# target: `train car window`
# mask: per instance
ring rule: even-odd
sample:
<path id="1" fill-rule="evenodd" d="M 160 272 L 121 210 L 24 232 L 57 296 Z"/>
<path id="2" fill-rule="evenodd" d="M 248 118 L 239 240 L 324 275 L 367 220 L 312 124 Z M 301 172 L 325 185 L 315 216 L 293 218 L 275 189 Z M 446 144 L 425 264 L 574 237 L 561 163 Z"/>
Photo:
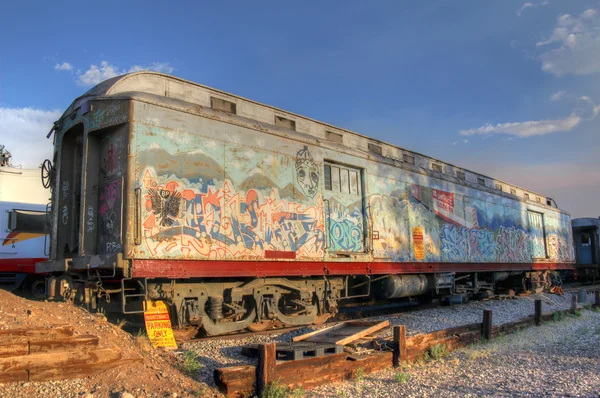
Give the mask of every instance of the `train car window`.
<path id="1" fill-rule="evenodd" d="M 45 234 L 46 232 L 45 224 L 47 212 L 40 211 L 18 210 L 13 210 L 9 212 L 9 221 L 8 225 L 10 230 L 27 233 L 34 233 Z"/>
<path id="2" fill-rule="evenodd" d="M 336 192 L 340 192 L 340 171 L 339 167 L 332 166 L 331 168 L 332 178 L 332 191 Z"/>
<path id="3" fill-rule="evenodd" d="M 433 171 L 441 173 L 443 172 L 442 166 L 438 164 L 434 163 L 433 162 L 432 167 Z"/>
<path id="4" fill-rule="evenodd" d="M 324 179 L 325 189 L 330 191 L 332 190 L 331 171 L 331 166 L 329 165 L 325 165 L 324 170 Z"/>
<path id="5" fill-rule="evenodd" d="M 403 158 L 404 162 L 408 163 L 409 164 L 413 165 L 415 164 L 415 160 L 414 156 L 409 155 L 407 154 L 403 154 Z"/>
<path id="6" fill-rule="evenodd" d="M 344 194 L 357 195 L 361 195 L 361 190 L 360 171 L 352 168 L 330 164 L 325 164 L 324 169 L 325 190 Z"/>
<path id="7" fill-rule="evenodd" d="M 461 180 L 465 180 L 466 178 L 465 173 L 460 171 L 457 171 L 456 174 L 457 178 Z"/>
<path id="8" fill-rule="evenodd" d="M 590 238 L 589 234 L 585 233 L 582 233 L 581 236 L 581 242 L 582 246 L 589 246 L 590 244 Z"/>
<path id="9" fill-rule="evenodd" d="M 501 184 L 495 184 L 495 188 L 500 191 L 503 191 L 503 188 Z"/>
<path id="10" fill-rule="evenodd" d="M 486 184 L 485 185 L 485 180 L 483 178 L 479 178 L 478 176 L 477 181 L 479 185 L 481 185 L 485 186 Z"/>
<path id="11" fill-rule="evenodd" d="M 529 200 L 530 198 L 529 193 L 524 193 L 524 195 L 525 199 Z"/>
<path id="12" fill-rule="evenodd" d="M 340 192 L 343 193 L 350 194 L 349 170 L 345 169 L 340 169 Z"/>
<path id="13" fill-rule="evenodd" d="M 552 203 L 550 199 L 548 199 L 547 198 L 546 203 L 548 206 L 552 206 Z"/>
<path id="14" fill-rule="evenodd" d="M 517 194 L 516 189 L 512 188 L 511 187 L 510 192 L 512 195 L 516 195 Z"/>
<path id="15" fill-rule="evenodd" d="M 541 198 L 540 197 L 536 197 L 536 202 L 541 203 Z"/>
<path id="16" fill-rule="evenodd" d="M 360 191 L 359 185 L 358 182 L 358 175 L 357 171 L 351 171 L 350 174 L 350 193 L 353 195 L 358 195 Z"/>

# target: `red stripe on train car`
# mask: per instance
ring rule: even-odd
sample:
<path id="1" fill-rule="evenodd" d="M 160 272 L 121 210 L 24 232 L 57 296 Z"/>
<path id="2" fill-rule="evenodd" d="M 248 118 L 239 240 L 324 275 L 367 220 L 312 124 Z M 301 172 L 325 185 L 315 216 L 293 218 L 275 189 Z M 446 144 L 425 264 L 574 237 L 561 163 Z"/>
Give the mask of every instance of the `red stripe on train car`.
<path id="1" fill-rule="evenodd" d="M 518 271 L 576 269 L 572 263 L 549 263 L 545 262 L 533 263 L 442 263 L 366 262 L 323 262 L 301 261 L 226 261 L 208 260 L 204 261 L 188 260 L 141 260 L 132 260 L 132 276 L 136 278 L 183 278 L 206 277 L 247 277 L 296 276 L 347 275 L 415 273 L 464 272 Z"/>
<path id="2" fill-rule="evenodd" d="M 296 252 L 290 251 L 281 251 L 265 250 L 264 252 L 265 258 L 272 259 L 295 259 L 296 257 Z"/>
<path id="3" fill-rule="evenodd" d="M 0 272 L 17 272 L 22 273 L 35 274 L 35 264 L 38 262 L 47 261 L 47 258 L 17 258 L 13 259 L 0 259 Z"/>

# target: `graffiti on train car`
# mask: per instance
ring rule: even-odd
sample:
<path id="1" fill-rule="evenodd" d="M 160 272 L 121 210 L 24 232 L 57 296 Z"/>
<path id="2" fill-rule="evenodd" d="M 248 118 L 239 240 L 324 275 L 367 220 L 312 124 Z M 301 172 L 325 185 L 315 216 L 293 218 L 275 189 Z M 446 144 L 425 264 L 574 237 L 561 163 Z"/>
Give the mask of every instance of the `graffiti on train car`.
<path id="1" fill-rule="evenodd" d="M 549 225 L 545 233 L 533 224 L 526 210 L 492 203 L 493 196 L 477 194 L 477 199 L 446 190 L 366 174 L 369 193 L 366 202 L 370 218 L 366 222 L 360 189 L 336 192 L 340 185 L 334 180 L 331 188 L 320 193 L 322 188 L 321 159 L 315 159 L 306 145 L 294 151 L 295 156 L 269 153 L 239 145 L 220 144 L 216 141 L 188 142 L 195 149 L 189 153 L 177 148 L 172 154 L 155 141 L 159 135 L 149 133 L 139 160 L 145 167 L 140 182 L 145 200 L 143 211 L 144 250 L 150 257 L 213 259 L 263 259 L 267 251 L 295 252 L 298 258 L 324 258 L 327 252 L 363 252 L 370 247 L 374 258 L 390 261 L 507 262 L 528 262 L 537 257 L 557 261 L 569 261 L 568 222 L 548 217 L 543 222 Z M 366 225 L 378 237 L 372 239 L 369 247 L 365 247 Z"/>
<path id="2" fill-rule="evenodd" d="M 496 258 L 496 246 L 494 240 L 494 232 L 483 229 L 469 229 L 461 226 L 459 227 L 453 224 L 444 224 L 442 231 L 442 249 L 443 259 L 447 261 L 460 262 L 494 262 Z"/>
<path id="3" fill-rule="evenodd" d="M 208 186 L 206 190 L 198 189 L 198 185 L 182 179 L 158 177 L 152 168 L 146 168 L 143 181 L 146 194 L 144 228 L 146 246 L 152 256 L 182 256 L 190 258 L 220 259 L 237 257 L 244 258 L 262 258 L 266 250 L 296 252 L 299 256 L 319 257 L 324 255 L 324 230 L 318 206 L 306 206 L 279 198 L 279 189 L 273 188 L 267 197 L 258 189 L 235 191 L 231 180 L 225 180 L 220 188 Z"/>

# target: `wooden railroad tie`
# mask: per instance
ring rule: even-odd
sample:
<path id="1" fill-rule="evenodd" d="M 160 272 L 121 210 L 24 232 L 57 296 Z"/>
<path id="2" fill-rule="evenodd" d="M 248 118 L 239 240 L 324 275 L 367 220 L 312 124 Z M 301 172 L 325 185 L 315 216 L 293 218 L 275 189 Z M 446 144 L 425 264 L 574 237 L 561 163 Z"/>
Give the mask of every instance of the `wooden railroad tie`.
<path id="1" fill-rule="evenodd" d="M 215 369 L 214 378 L 217 386 L 228 398 L 262 393 L 269 383 L 275 382 L 291 388 L 301 387 L 307 389 L 313 388 L 328 383 L 355 378 L 358 371 L 369 373 L 391 366 L 399 366 L 402 361 L 412 362 L 420 359 L 435 346 L 443 346 L 449 351 L 480 341 L 481 338 L 492 339 L 504 333 L 512 333 L 524 328 L 550 321 L 556 313 L 567 313 L 569 310 L 543 314 L 541 302 L 535 301 L 535 315 L 499 325 L 492 325 L 492 310 L 484 310 L 481 322 L 458 326 L 432 332 L 407 336 L 405 326 L 399 325 L 393 327 L 393 338 L 378 339 L 382 346 L 392 347 L 391 351 L 370 351 L 369 355 L 360 354 L 350 355 L 344 352 L 295 360 L 278 361 L 278 356 L 284 356 L 283 351 L 278 349 L 275 343 L 257 345 L 246 349 L 247 354 L 252 349 L 252 355 L 258 355 L 258 362 L 256 366 L 248 365 Z M 367 330 L 375 326 L 363 321 L 361 326 L 353 321 L 316 331 L 294 338 L 294 341 L 313 342 L 325 341 L 325 344 L 335 344 L 341 341 L 359 342 L 366 336 L 371 336 L 376 332 Z M 355 329 L 360 326 L 362 330 Z"/>
<path id="2" fill-rule="evenodd" d="M 141 358 L 123 359 L 121 350 L 114 346 L 99 348 L 99 337 L 91 335 L 74 335 L 72 327 L 64 325 L 52 328 L 24 328 L 5 330 L 0 331 L 0 382 L 43 381 L 85 377 L 124 364 L 141 360 Z"/>

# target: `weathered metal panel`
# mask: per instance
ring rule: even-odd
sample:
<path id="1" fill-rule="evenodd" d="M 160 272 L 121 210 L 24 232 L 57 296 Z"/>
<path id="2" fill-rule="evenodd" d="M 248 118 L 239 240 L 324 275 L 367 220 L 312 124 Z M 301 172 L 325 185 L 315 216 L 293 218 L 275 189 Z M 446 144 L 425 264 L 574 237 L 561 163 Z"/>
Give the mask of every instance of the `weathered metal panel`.
<path id="1" fill-rule="evenodd" d="M 527 210 L 544 212 L 549 223 L 546 235 L 548 242 L 558 242 L 545 261 L 571 262 L 573 258 L 568 252 L 569 223 L 559 222 L 559 212 L 513 200 L 443 180 L 301 142 L 293 133 L 290 138 L 273 136 L 255 129 L 256 125 L 241 126 L 139 103 L 135 105 L 135 124 L 133 130 L 137 151 L 135 155 L 139 174 L 132 177 L 141 189 L 144 200 L 142 211 L 142 244 L 130 248 L 131 257 L 139 258 L 250 260 L 273 260 L 277 258 L 340 261 L 336 253 L 367 252 L 361 257 L 351 257 L 350 262 L 365 260 L 484 263 L 528 263 L 533 261 L 532 240 Z M 325 189 L 323 171 L 326 163 L 343 165 L 361 172 L 368 213 L 361 213 L 361 202 L 355 198 L 348 204 L 344 195 Z M 331 234 L 333 223 L 367 225 L 366 231 L 354 228 L 338 228 Z M 365 241 L 351 247 L 348 243 L 364 237 Z M 296 253 L 279 257 L 272 252 Z M 370 217 L 366 223 L 357 215 Z"/>

